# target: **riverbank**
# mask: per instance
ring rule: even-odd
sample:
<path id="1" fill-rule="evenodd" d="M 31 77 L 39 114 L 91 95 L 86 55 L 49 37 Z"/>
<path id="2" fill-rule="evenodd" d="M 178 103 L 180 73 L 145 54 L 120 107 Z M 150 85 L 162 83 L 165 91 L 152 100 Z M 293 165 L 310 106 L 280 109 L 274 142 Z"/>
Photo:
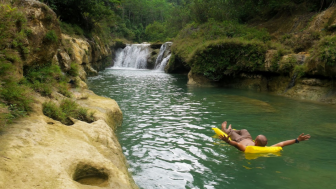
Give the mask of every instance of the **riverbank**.
<path id="1" fill-rule="evenodd" d="M 278 12 L 275 16 L 268 18 L 251 20 L 248 24 L 242 25 L 233 21 L 219 22 L 212 20 L 202 24 L 191 24 L 184 28 L 175 39 L 172 48 L 172 56 L 165 70 L 169 73 L 175 73 L 180 72 L 189 73 L 189 85 L 230 87 L 234 88 L 268 92 L 296 99 L 302 99 L 332 104 L 336 104 L 336 86 L 333 80 L 336 75 L 336 69 L 334 48 L 335 34 L 334 28 L 336 21 L 335 15 L 336 7 L 332 6 L 322 12 L 309 12 L 303 3 L 291 12 Z"/>
<path id="2" fill-rule="evenodd" d="M 33 113 L 29 117 L 23 118 L 10 125 L 1 133 L 0 142 L 0 161 L 1 165 L 0 172 L 0 188 L 16 188 L 89 188 L 93 186 L 98 186 L 104 188 L 127 188 L 132 189 L 137 187 L 127 169 L 128 167 L 120 145 L 115 134 L 115 129 L 121 126 L 123 117 L 120 109 L 117 103 L 113 100 L 95 95 L 92 91 L 86 90 L 74 90 L 73 93 L 76 97 L 76 102 L 94 112 L 95 121 L 91 123 L 73 119 L 74 124 L 70 126 L 63 124 L 44 115 L 42 109 L 42 102 L 51 100 L 46 98 L 35 96 L 36 101 Z"/>
<path id="3" fill-rule="evenodd" d="M 23 0 L 16 7 L 1 5 L 1 16 L 5 15 L 8 27 L 1 29 L 13 31 L 14 40 L 0 41 L 5 43 L 0 52 L 0 59 L 1 65 L 6 65 L 8 69 L 1 69 L 0 79 L 2 99 L 0 101 L 0 155 L 0 188 L 91 188 L 97 186 L 104 188 L 121 188 L 138 189 L 129 173 L 127 163 L 115 133 L 116 128 L 122 125 L 123 115 L 116 101 L 108 98 L 98 96 L 88 89 L 86 82 L 88 76 L 97 75 L 99 70 L 109 66 L 115 49 L 124 44 L 113 41 L 105 41 L 94 35 L 91 41 L 79 36 L 70 36 L 62 33 L 56 14 L 45 4 L 32 0 Z M 15 25 L 18 14 L 22 25 Z M 14 42 L 18 40 L 19 46 L 6 44 Z M 3 94 L 8 94 L 8 98 L 4 98 Z M 13 22 L 7 19 L 13 17 Z M 20 103 L 24 105 L 21 109 Z"/>

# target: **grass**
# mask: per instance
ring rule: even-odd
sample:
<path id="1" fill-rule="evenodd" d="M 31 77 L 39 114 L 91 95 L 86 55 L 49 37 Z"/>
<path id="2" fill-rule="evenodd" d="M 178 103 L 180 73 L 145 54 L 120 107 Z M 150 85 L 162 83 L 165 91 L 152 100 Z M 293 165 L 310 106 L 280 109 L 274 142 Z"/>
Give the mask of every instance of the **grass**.
<path id="1" fill-rule="evenodd" d="M 73 123 L 70 118 L 70 117 L 83 121 L 90 123 L 94 122 L 95 121 L 94 116 L 94 112 L 90 112 L 89 110 L 79 106 L 76 102 L 69 99 L 66 99 L 62 100 L 59 106 L 55 103 L 50 101 L 43 104 L 43 114 L 66 125 L 72 125 Z"/>
<path id="2" fill-rule="evenodd" d="M 62 94 L 67 97 L 71 96 L 70 92 L 67 89 L 67 78 L 62 72 L 59 66 L 49 63 L 43 65 L 30 66 L 28 69 L 27 67 L 24 74 L 25 75 L 26 81 L 25 83 L 35 91 L 39 93 L 43 96 L 46 96 L 51 97 L 53 89 L 56 88 L 56 90 Z"/>

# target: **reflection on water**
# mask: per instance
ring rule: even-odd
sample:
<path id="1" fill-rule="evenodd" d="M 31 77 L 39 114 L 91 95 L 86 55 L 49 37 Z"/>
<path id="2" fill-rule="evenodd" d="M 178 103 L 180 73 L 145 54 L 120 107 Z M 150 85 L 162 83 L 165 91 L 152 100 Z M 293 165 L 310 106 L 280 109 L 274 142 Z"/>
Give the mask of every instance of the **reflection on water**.
<path id="1" fill-rule="evenodd" d="M 118 129 L 118 136 L 124 152 L 130 165 L 130 169 L 137 184 L 143 189 L 160 188 L 178 189 L 187 188 L 212 188 L 221 189 L 227 187 L 231 189 L 260 188 L 336 188 L 335 179 L 335 151 L 331 149 L 336 143 L 336 124 L 335 107 L 291 100 L 270 95 L 230 89 L 191 87 L 186 85 L 188 78 L 184 75 L 173 75 L 145 70 L 114 70 L 110 69 L 103 72 L 98 76 L 89 79 L 89 86 L 95 93 L 115 99 L 123 111 L 124 117 L 123 126 Z M 211 128 L 215 126 L 219 128 L 224 119 L 232 124 L 235 129 L 247 128 L 254 137 L 261 133 L 267 136 L 270 144 L 297 137 L 301 132 L 309 133 L 313 136 L 310 141 L 286 147 L 280 156 L 264 157 L 257 158 L 247 157 L 242 153 L 213 137 L 214 133 Z"/>

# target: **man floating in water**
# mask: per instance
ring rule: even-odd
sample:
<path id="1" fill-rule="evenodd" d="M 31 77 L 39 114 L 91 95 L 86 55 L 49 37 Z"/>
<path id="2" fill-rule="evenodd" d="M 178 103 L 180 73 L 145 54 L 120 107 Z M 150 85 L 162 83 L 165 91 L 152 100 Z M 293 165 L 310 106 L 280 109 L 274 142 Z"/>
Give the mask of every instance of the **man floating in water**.
<path id="1" fill-rule="evenodd" d="M 233 130 L 231 125 L 230 124 L 227 130 L 226 126 L 227 128 L 227 121 L 226 121 L 222 123 L 222 131 L 223 131 L 228 135 L 227 137 L 223 136 L 220 136 L 219 138 L 232 146 L 233 146 L 242 151 L 245 151 L 246 146 L 259 146 L 263 147 L 267 145 L 267 138 L 263 135 L 258 135 L 255 140 L 254 143 L 250 134 L 246 129 L 238 130 Z M 294 139 L 281 142 L 271 146 L 274 147 L 282 147 L 294 144 L 294 143 L 298 143 L 302 141 L 309 140 L 310 136 L 309 134 L 306 135 L 305 136 L 303 132 L 297 139 Z M 228 140 L 230 136 L 231 140 Z"/>

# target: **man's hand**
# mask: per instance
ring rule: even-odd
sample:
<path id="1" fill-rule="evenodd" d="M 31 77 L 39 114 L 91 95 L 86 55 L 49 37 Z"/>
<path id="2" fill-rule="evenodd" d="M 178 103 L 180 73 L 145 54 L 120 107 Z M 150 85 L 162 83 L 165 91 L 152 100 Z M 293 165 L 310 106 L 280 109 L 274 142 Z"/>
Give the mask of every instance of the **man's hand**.
<path id="1" fill-rule="evenodd" d="M 222 135 L 223 136 L 219 136 L 219 138 L 227 143 L 229 143 L 230 139 L 229 141 L 229 137 L 226 137 Z"/>
<path id="2" fill-rule="evenodd" d="M 300 136 L 299 134 L 299 137 L 297 139 L 298 141 L 302 141 L 309 140 L 309 138 L 312 137 L 308 134 L 306 135 L 305 136 L 303 132 Z"/>
<path id="3" fill-rule="evenodd" d="M 225 137 L 227 136 L 219 136 L 219 138 L 227 143 L 232 146 L 233 146 L 242 151 L 245 151 L 246 147 L 243 145 L 231 140 L 229 140 L 229 136 Z"/>
<path id="4" fill-rule="evenodd" d="M 293 140 L 289 140 L 281 142 L 277 144 L 273 145 L 274 147 L 278 146 L 279 147 L 283 147 L 294 144 L 296 143 L 296 139 L 291 139 Z M 298 141 L 302 141 L 309 140 L 309 138 L 312 137 L 308 134 L 306 135 L 305 136 L 303 132 L 297 139 Z"/>

